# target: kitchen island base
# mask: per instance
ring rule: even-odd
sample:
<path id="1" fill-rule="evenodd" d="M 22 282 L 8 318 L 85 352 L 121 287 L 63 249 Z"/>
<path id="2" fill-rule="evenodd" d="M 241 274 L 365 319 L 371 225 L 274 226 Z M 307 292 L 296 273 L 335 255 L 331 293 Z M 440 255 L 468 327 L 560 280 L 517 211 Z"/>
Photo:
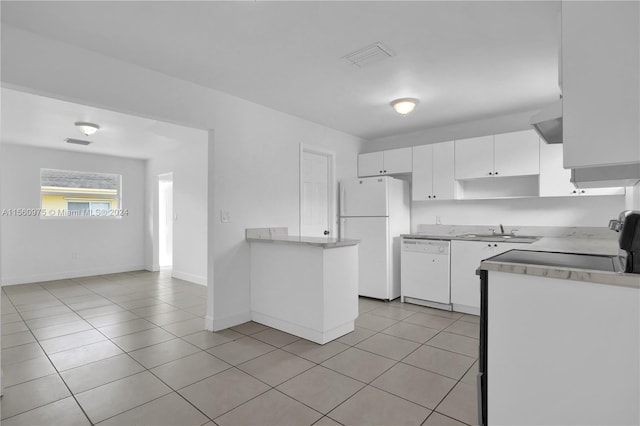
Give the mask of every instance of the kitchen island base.
<path id="1" fill-rule="evenodd" d="M 356 241 L 349 245 L 313 244 L 302 242 L 262 240 L 253 239 L 251 243 L 251 320 L 320 344 L 324 344 L 354 330 L 354 324 L 358 314 L 358 246 Z"/>

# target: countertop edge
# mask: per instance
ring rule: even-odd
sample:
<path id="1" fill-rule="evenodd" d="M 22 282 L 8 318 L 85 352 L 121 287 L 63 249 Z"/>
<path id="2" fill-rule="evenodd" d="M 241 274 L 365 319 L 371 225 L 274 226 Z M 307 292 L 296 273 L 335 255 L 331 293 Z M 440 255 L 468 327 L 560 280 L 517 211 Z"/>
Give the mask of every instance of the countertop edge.
<path id="1" fill-rule="evenodd" d="M 464 236 L 442 235 L 402 234 L 399 237 L 407 239 L 431 240 L 446 241 L 466 241 L 489 242 L 514 243 L 531 244 L 538 241 L 543 237 L 527 238 L 515 236 L 508 238 L 498 237 L 500 236 L 492 237 L 472 237 Z"/>
<path id="2" fill-rule="evenodd" d="M 542 277 L 578 281 L 636 289 L 640 289 L 640 275 L 628 273 L 609 272 L 593 270 L 566 268 L 555 266 L 551 267 L 549 266 L 495 261 L 489 260 L 481 261 L 480 270 L 520 274 Z"/>
<path id="3" fill-rule="evenodd" d="M 312 237 L 284 236 L 274 236 L 272 237 L 257 238 L 253 237 L 247 237 L 246 240 L 251 243 L 257 242 L 264 243 L 281 244 L 304 245 L 323 248 L 323 249 L 327 249 L 352 246 L 358 245 L 361 241 L 357 240 L 349 240 L 349 239 L 330 241 L 319 241 Z"/>

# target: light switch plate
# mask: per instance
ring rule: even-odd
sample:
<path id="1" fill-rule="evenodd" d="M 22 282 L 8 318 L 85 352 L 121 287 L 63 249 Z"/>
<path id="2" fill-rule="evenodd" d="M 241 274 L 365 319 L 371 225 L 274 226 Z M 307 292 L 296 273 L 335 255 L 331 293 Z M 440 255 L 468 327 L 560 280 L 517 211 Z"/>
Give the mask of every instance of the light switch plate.
<path id="1" fill-rule="evenodd" d="M 220 210 L 220 219 L 222 223 L 227 223 L 231 222 L 231 215 L 230 211 L 222 210 Z"/>

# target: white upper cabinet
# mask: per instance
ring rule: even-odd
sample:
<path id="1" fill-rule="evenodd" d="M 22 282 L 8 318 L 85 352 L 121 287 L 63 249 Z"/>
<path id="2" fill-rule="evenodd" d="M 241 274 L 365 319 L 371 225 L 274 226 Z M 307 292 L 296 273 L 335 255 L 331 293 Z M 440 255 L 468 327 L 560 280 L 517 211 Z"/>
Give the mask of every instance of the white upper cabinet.
<path id="1" fill-rule="evenodd" d="M 513 132 L 494 135 L 494 176 L 510 176 L 535 175 L 539 173 L 539 135 L 533 130 L 527 130 L 523 131 Z"/>
<path id="2" fill-rule="evenodd" d="M 378 175 L 383 174 L 384 167 L 383 152 L 374 152 L 372 153 L 359 154 L 358 159 L 358 173 L 359 177 Z"/>
<path id="3" fill-rule="evenodd" d="M 563 169 L 563 149 L 562 144 L 548 144 L 540 140 L 540 158 L 539 193 L 540 197 L 577 196 L 612 195 L 625 193 L 625 187 L 601 188 L 594 188 L 578 189 L 571 182 L 571 169 Z"/>
<path id="4" fill-rule="evenodd" d="M 412 171 L 412 148 L 401 148 L 390 150 L 371 153 L 359 154 L 358 159 L 358 173 L 359 177 L 396 174 L 409 173 Z"/>
<path id="5" fill-rule="evenodd" d="M 385 174 L 391 174 L 410 173 L 412 170 L 412 150 L 410 147 L 404 148 L 383 151 L 384 157 L 384 166 Z"/>
<path id="6" fill-rule="evenodd" d="M 412 200 L 448 200 L 456 198 L 456 184 L 454 174 L 454 141 L 433 144 L 413 147 L 412 188 Z"/>
<path id="7" fill-rule="evenodd" d="M 563 143 L 565 168 L 575 168 L 640 163 L 640 3 L 636 1 L 562 1 Z"/>
<path id="8" fill-rule="evenodd" d="M 494 142 L 494 135 L 457 140 L 455 142 L 455 179 L 459 180 L 493 176 L 494 160 L 493 148 Z"/>
<path id="9" fill-rule="evenodd" d="M 455 178 L 459 180 L 472 179 L 486 177 L 500 177 L 534 175 L 539 174 L 539 136 L 532 130 L 527 130 L 460 140 L 455 140 Z"/>

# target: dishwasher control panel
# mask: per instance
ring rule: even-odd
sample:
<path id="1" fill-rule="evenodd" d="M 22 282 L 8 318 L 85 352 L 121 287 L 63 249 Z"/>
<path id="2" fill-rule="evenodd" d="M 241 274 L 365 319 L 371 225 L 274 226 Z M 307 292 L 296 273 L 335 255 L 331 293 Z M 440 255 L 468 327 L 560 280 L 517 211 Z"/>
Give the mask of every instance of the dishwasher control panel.
<path id="1" fill-rule="evenodd" d="M 402 250 L 405 251 L 426 253 L 441 254 L 449 254 L 450 245 L 449 241 L 432 240 L 416 239 L 410 239 L 404 238 L 402 242 Z"/>

